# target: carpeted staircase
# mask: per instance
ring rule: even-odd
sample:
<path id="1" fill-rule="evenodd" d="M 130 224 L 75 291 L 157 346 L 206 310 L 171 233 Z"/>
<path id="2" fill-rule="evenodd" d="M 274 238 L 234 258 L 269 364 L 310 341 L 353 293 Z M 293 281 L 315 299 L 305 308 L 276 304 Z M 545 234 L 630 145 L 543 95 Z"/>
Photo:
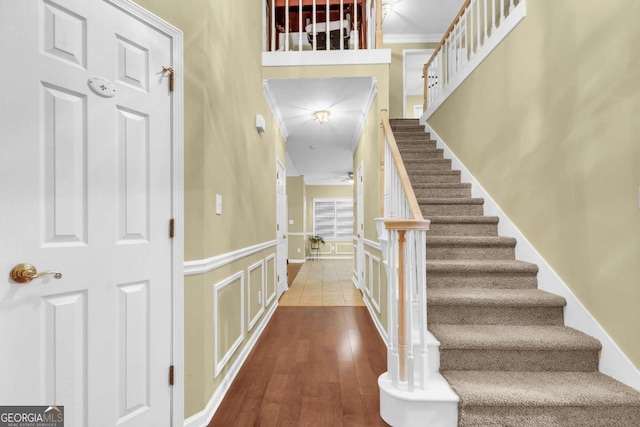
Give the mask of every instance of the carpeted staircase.
<path id="1" fill-rule="evenodd" d="M 424 216 L 432 222 L 427 234 L 428 328 L 440 342 L 441 372 L 459 397 L 459 426 L 505 426 L 524 427 L 569 426 L 640 426 L 640 393 L 598 372 L 600 341 L 563 324 L 564 298 L 537 289 L 537 265 L 515 260 L 515 238 L 497 236 L 498 217 L 483 216 L 483 199 L 471 198 L 471 184 L 461 183 L 460 171 L 451 169 L 451 161 L 443 158 L 443 152 L 415 120 L 390 120 L 394 134 Z"/>

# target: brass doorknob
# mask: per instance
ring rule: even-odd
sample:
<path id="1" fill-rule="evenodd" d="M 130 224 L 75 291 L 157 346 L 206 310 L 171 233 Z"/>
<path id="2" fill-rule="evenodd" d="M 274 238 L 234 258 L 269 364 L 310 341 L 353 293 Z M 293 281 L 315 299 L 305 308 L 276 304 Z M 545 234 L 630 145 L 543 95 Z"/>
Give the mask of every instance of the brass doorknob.
<path id="1" fill-rule="evenodd" d="M 27 263 L 17 264 L 11 271 L 10 274 L 11 279 L 19 283 L 27 283 L 36 278 L 42 277 L 48 275 L 52 275 L 56 279 L 62 278 L 62 273 L 55 271 L 46 271 L 41 273 L 37 273 L 35 266 Z"/>

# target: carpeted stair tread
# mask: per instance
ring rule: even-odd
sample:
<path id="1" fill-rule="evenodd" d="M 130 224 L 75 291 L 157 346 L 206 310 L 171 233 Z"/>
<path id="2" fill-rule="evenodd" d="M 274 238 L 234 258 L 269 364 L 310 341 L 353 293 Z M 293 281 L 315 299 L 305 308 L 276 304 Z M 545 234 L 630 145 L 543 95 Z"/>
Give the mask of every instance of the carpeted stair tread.
<path id="1" fill-rule="evenodd" d="M 598 372 L 511 372 L 489 371 L 443 371 L 442 373 L 460 398 L 459 404 L 461 408 L 469 406 L 497 406 L 504 407 L 541 406 L 552 407 L 569 406 L 573 407 L 602 406 L 640 406 L 640 392 L 633 389 Z M 628 424 L 610 424 L 615 425 L 632 427 Z"/>
<path id="2" fill-rule="evenodd" d="M 601 342 L 577 330 L 564 326 L 542 326 L 538 325 L 530 326 L 494 325 L 430 325 L 429 329 L 440 342 L 441 350 L 455 349 L 512 350 L 524 351 L 563 350 L 599 351 L 601 347 Z"/>
<path id="3" fill-rule="evenodd" d="M 441 288 L 437 289 L 430 289 L 427 293 L 427 304 L 435 306 L 480 306 L 495 307 L 499 306 L 508 307 L 562 307 L 566 305 L 566 300 L 560 296 L 536 289 L 490 289 L 468 288 Z"/>
<path id="4" fill-rule="evenodd" d="M 418 198 L 417 200 L 420 205 L 476 205 L 480 205 L 484 204 L 484 198 Z"/>
<path id="5" fill-rule="evenodd" d="M 471 188 L 471 185 L 467 183 L 419 183 L 412 186 L 414 190 L 417 189 L 422 189 L 443 188 Z"/>
<path id="6" fill-rule="evenodd" d="M 515 238 L 499 236 L 431 236 L 427 235 L 427 247 L 431 246 L 441 245 L 465 247 L 484 246 L 488 247 L 491 246 L 515 246 L 517 242 Z"/>
<path id="7" fill-rule="evenodd" d="M 516 260 L 428 260 L 426 264 L 427 268 L 427 273 L 448 272 L 454 271 L 457 272 L 465 272 L 469 273 L 473 272 L 494 273 L 523 273 L 538 274 L 538 265 Z"/>

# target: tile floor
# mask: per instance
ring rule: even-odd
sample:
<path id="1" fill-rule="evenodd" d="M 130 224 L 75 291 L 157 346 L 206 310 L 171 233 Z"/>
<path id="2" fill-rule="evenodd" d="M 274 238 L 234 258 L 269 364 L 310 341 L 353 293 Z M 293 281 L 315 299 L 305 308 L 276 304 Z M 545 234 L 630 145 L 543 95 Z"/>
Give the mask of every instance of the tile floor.
<path id="1" fill-rule="evenodd" d="M 353 259 L 338 259 L 336 260 L 308 260 L 304 263 L 289 289 L 282 296 L 279 301 L 279 306 L 364 306 L 361 293 L 354 285 L 351 279 L 353 267 Z"/>

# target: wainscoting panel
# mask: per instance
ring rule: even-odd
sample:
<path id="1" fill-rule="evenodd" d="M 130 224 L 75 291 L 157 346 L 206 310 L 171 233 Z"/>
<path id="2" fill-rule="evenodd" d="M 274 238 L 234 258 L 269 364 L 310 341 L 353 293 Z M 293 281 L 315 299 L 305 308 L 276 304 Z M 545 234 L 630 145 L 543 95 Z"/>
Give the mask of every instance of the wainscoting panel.
<path id="1" fill-rule="evenodd" d="M 218 376 L 226 364 L 236 351 L 244 339 L 244 321 L 245 317 L 244 312 L 244 272 L 240 271 L 213 285 L 212 291 L 213 297 L 213 320 L 214 366 L 214 372 L 216 377 Z"/>
<path id="2" fill-rule="evenodd" d="M 248 267 L 247 272 L 248 281 L 247 282 L 247 303 L 248 325 L 248 331 L 251 331 L 253 327 L 263 313 L 264 309 L 263 299 L 265 286 L 264 261 L 262 259 Z"/>
<path id="3" fill-rule="evenodd" d="M 271 254 L 265 258 L 265 284 L 266 302 L 265 306 L 268 306 L 275 297 L 276 295 L 276 288 L 277 284 L 276 277 L 275 258 L 275 254 Z"/>

